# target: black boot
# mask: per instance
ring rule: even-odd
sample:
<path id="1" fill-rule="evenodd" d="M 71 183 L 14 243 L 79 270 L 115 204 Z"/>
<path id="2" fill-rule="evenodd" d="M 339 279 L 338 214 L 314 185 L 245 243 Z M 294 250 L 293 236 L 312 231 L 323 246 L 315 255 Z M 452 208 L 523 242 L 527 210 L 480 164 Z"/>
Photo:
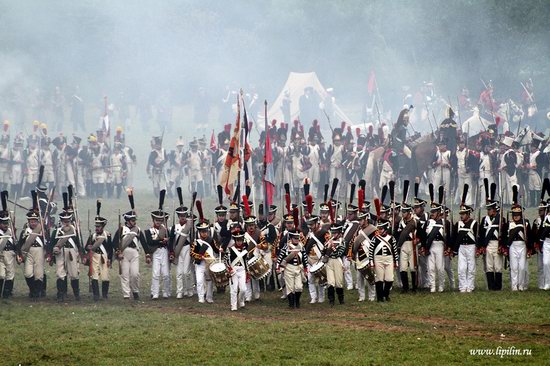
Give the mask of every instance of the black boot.
<path id="1" fill-rule="evenodd" d="M 79 280 L 77 279 L 72 279 L 71 281 L 71 285 L 75 299 L 76 301 L 80 301 L 80 297 Z"/>
<path id="2" fill-rule="evenodd" d="M 386 301 L 390 301 L 390 297 L 389 296 L 390 290 L 393 284 L 393 281 L 385 281 L 384 284 L 383 293 L 385 300 Z"/>
<path id="3" fill-rule="evenodd" d="M 5 281 L 4 279 L 0 279 L 0 291 L 2 298 L 6 298 L 5 295 Z"/>
<path id="4" fill-rule="evenodd" d="M 139 300 L 139 293 L 135 292 L 133 294 L 133 299 L 135 300 Z"/>
<path id="5" fill-rule="evenodd" d="M 37 301 L 41 296 L 42 298 L 43 288 L 43 281 L 34 279 L 33 281 L 34 283 L 33 288 L 34 286 L 34 300 Z"/>
<path id="6" fill-rule="evenodd" d="M 92 286 L 93 300 L 97 302 L 97 300 L 98 302 L 100 297 L 99 292 L 99 285 L 98 280 L 92 280 L 91 284 Z"/>
<path id="7" fill-rule="evenodd" d="M 11 298 L 13 295 L 13 291 L 14 281 L 13 279 L 11 280 L 6 280 L 4 294 L 4 298 Z"/>
<path id="8" fill-rule="evenodd" d="M 401 273 L 400 271 L 400 276 L 402 284 L 401 294 L 402 293 L 407 293 L 409 290 L 409 285 L 407 272 L 403 271 Z"/>
<path id="9" fill-rule="evenodd" d="M 294 302 L 295 296 L 295 294 L 293 293 L 289 293 L 287 296 L 288 301 L 289 305 L 289 308 L 294 308 L 295 304 Z"/>
<path id="10" fill-rule="evenodd" d="M 302 292 L 296 292 L 295 295 L 295 306 L 296 308 L 300 308 L 300 299 Z"/>
<path id="11" fill-rule="evenodd" d="M 412 288 L 412 292 L 415 293 L 416 293 L 417 289 L 417 272 L 415 271 L 411 271 L 411 276 Z"/>
<path id="12" fill-rule="evenodd" d="M 338 297 L 339 302 L 340 304 L 344 304 L 344 289 L 342 288 L 336 288 L 336 293 Z"/>
<path id="13" fill-rule="evenodd" d="M 329 304 L 332 306 L 334 306 L 335 302 L 335 290 L 333 286 L 329 286 L 327 290 L 327 296 L 329 300 Z"/>
<path id="14" fill-rule="evenodd" d="M 29 289 L 29 298 L 33 298 L 34 294 L 34 278 L 32 277 L 30 278 L 25 278 L 27 285 Z"/>
<path id="15" fill-rule="evenodd" d="M 495 278 L 495 290 L 498 291 L 502 290 L 502 273 L 500 272 L 496 272 L 495 274 L 494 272 Z"/>
<path id="16" fill-rule="evenodd" d="M 108 281 L 103 281 L 102 284 L 102 295 L 103 299 L 108 299 L 108 295 L 110 282 Z"/>
<path id="17" fill-rule="evenodd" d="M 42 286 L 39 290 L 39 297 L 46 297 L 47 281 L 47 277 L 45 273 L 44 272 L 43 279 L 44 280 L 40 281 L 40 282 Z"/>
<path id="18" fill-rule="evenodd" d="M 56 300 L 57 298 L 57 302 L 63 302 L 64 300 L 65 291 L 64 290 L 65 281 L 62 279 L 57 279 L 56 281 L 57 295 Z"/>
<path id="19" fill-rule="evenodd" d="M 383 285 L 384 285 L 383 281 L 377 281 L 375 282 L 375 286 L 376 292 L 377 302 L 384 302 Z"/>
<path id="20" fill-rule="evenodd" d="M 495 273 L 493 272 L 486 272 L 487 283 L 488 285 L 488 290 L 492 291 L 496 289 L 495 286 Z"/>

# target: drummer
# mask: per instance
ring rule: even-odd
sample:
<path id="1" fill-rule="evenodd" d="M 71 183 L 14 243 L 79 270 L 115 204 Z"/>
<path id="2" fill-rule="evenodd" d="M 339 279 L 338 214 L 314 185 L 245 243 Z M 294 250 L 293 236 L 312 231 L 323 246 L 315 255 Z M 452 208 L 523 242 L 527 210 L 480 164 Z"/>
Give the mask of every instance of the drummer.
<path id="1" fill-rule="evenodd" d="M 233 311 L 237 311 L 238 307 L 244 308 L 245 304 L 245 293 L 247 289 L 246 282 L 248 270 L 247 263 L 247 259 L 248 251 L 244 242 L 244 233 L 240 230 L 235 230 L 232 235 L 234 245 L 226 250 L 225 259 L 231 280 L 230 283 L 231 309 Z"/>
<path id="2" fill-rule="evenodd" d="M 308 260 L 307 253 L 303 244 L 304 238 L 299 230 L 295 229 L 289 231 L 289 240 L 281 250 L 278 257 L 277 262 L 279 266 L 285 267 L 284 273 L 285 283 L 287 290 L 287 297 L 290 308 L 300 308 L 300 299 L 303 288 L 302 279 L 307 271 Z"/>
<path id="3" fill-rule="evenodd" d="M 311 300 L 310 303 L 324 303 L 324 290 L 325 286 L 319 283 L 319 279 L 311 273 L 311 268 L 319 262 L 321 258 L 323 249 L 326 241 L 330 239 L 330 233 L 320 226 L 319 216 L 313 215 L 306 220 L 309 230 L 306 240 L 306 251 L 308 254 L 308 269 L 307 273 L 308 285 Z"/>
<path id="4" fill-rule="evenodd" d="M 191 256 L 193 257 L 195 264 L 196 279 L 198 299 L 199 303 L 205 303 L 203 302 L 213 303 L 213 282 L 210 275 L 209 266 L 215 259 L 215 255 L 218 251 L 218 247 L 211 236 L 209 234 L 209 222 L 201 216 L 196 226 L 199 236 L 193 244 L 191 250 Z"/>

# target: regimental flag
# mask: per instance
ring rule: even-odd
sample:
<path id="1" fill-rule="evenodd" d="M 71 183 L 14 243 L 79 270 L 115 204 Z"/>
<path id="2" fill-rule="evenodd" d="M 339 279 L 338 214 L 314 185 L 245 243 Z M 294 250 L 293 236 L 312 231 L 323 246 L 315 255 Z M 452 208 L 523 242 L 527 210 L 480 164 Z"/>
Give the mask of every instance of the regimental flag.
<path id="1" fill-rule="evenodd" d="M 235 126 L 226 158 L 220 183 L 227 195 L 231 195 L 233 191 L 235 182 L 238 178 L 241 166 L 240 153 L 240 135 L 241 131 L 240 122 L 240 104 L 239 97 L 237 97 L 237 117 Z"/>
<path id="2" fill-rule="evenodd" d="M 210 149 L 212 152 L 216 152 L 217 151 L 217 147 L 215 137 L 214 130 L 212 130 L 210 145 Z"/>
<path id="3" fill-rule="evenodd" d="M 266 137 L 264 159 L 264 182 L 266 197 L 266 201 L 267 209 L 269 209 L 269 205 L 273 204 L 273 196 L 275 189 L 275 184 L 272 153 L 270 138 L 270 133 L 265 133 Z"/>

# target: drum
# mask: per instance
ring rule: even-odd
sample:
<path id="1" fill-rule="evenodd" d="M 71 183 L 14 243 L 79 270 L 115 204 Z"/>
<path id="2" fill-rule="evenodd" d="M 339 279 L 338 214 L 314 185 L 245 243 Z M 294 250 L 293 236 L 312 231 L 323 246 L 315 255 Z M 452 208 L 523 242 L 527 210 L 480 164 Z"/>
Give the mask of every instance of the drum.
<path id="1" fill-rule="evenodd" d="M 224 287 L 228 285 L 229 284 L 229 280 L 228 273 L 226 265 L 222 262 L 215 262 L 210 265 L 209 269 L 211 274 L 212 279 L 217 287 Z"/>
<path id="2" fill-rule="evenodd" d="M 310 273 L 319 281 L 319 285 L 322 286 L 326 284 L 327 282 L 326 265 L 323 261 L 319 261 L 310 268 Z"/>
<path id="3" fill-rule="evenodd" d="M 366 259 L 361 262 L 356 264 L 357 271 L 360 272 L 370 285 L 373 285 L 375 282 L 375 273 L 373 269 L 374 268 L 369 267 L 368 263 L 368 259 Z"/>
<path id="4" fill-rule="evenodd" d="M 260 280 L 267 276 L 270 272 L 271 268 L 269 264 L 263 257 L 259 256 L 255 256 L 249 259 L 247 263 L 250 274 L 255 280 Z"/>

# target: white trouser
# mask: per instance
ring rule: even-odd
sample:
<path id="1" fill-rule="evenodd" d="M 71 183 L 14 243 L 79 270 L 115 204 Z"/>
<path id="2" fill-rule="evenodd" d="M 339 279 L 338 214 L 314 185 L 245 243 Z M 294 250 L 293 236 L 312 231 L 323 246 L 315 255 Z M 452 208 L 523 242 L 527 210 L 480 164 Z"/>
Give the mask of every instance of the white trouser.
<path id="1" fill-rule="evenodd" d="M 444 256 L 444 267 L 448 277 L 450 290 L 454 290 L 455 286 L 454 270 L 452 264 L 452 257 L 450 256 Z"/>
<path id="2" fill-rule="evenodd" d="M 36 280 L 42 281 L 44 276 L 44 251 L 43 247 L 32 247 L 31 245 L 25 258 L 24 270 L 24 274 L 25 278 L 30 278 L 34 277 L 35 281 Z"/>
<path id="3" fill-rule="evenodd" d="M 160 290 L 160 283 L 161 277 L 163 282 L 163 297 L 171 297 L 171 291 L 170 268 L 168 249 L 164 247 L 155 250 L 152 257 L 152 273 L 151 290 L 151 294 L 153 298 L 158 298 Z"/>
<path id="4" fill-rule="evenodd" d="M 251 301 L 253 297 L 257 301 L 260 297 L 260 291 L 259 280 L 253 279 L 255 278 L 250 278 L 250 281 L 246 282 L 246 301 Z"/>
<path id="5" fill-rule="evenodd" d="M 353 278 L 352 273 L 351 262 L 347 256 L 345 256 L 341 259 L 343 259 L 343 264 L 344 278 L 346 286 L 348 290 L 352 290 L 353 288 Z"/>
<path id="6" fill-rule="evenodd" d="M 177 284 L 176 286 L 177 296 L 193 296 L 193 285 L 192 264 L 192 260 L 190 254 L 190 245 L 185 245 L 179 253 L 177 266 L 176 273 Z"/>
<path id="7" fill-rule="evenodd" d="M 472 205 L 474 200 L 475 194 L 475 188 L 473 185 L 472 175 L 464 171 L 459 171 L 457 174 L 458 181 L 456 187 L 460 187 L 456 191 L 454 199 L 454 203 L 458 204 L 460 203 L 462 192 L 462 187 L 464 187 L 464 184 L 468 184 L 471 190 L 470 194 L 467 196 L 465 204 L 468 205 Z"/>
<path id="8" fill-rule="evenodd" d="M 230 285 L 231 306 L 231 310 L 237 310 L 237 306 L 244 307 L 245 305 L 244 296 L 247 288 L 246 283 L 246 272 L 243 266 L 239 266 L 232 267 L 235 271 L 231 278 Z"/>
<path id="9" fill-rule="evenodd" d="M 16 255 L 15 251 L 11 250 L 5 250 L 0 253 L 0 279 L 13 280 L 15 276 L 16 260 Z"/>
<path id="10" fill-rule="evenodd" d="M 470 292 L 474 290 L 475 286 L 476 256 L 475 258 L 476 246 L 474 245 L 460 245 L 458 256 L 458 270 L 459 290 L 462 292 Z"/>
<path id="11" fill-rule="evenodd" d="M 503 268 L 503 255 L 499 253 L 499 244 L 497 240 L 490 240 L 486 248 L 485 260 L 486 266 L 486 272 L 494 272 L 501 273 Z"/>
<path id="12" fill-rule="evenodd" d="M 139 269 L 139 251 L 135 248 L 126 247 L 122 253 L 123 257 L 119 265 L 122 267 L 122 274 L 120 275 L 121 283 L 121 288 L 123 295 L 123 297 L 128 298 L 130 297 L 131 293 L 139 293 L 139 282 L 140 278 Z"/>
<path id="13" fill-rule="evenodd" d="M 429 258 L 428 256 L 418 255 L 418 276 L 419 288 L 430 288 L 429 265 Z M 417 254 L 418 252 L 418 247 L 417 249 Z"/>
<path id="14" fill-rule="evenodd" d="M 525 279 L 526 257 L 526 247 L 525 242 L 521 241 L 513 241 L 510 247 L 509 254 L 510 265 L 511 287 L 512 291 L 521 290 L 525 290 Z"/>
<path id="15" fill-rule="evenodd" d="M 59 248 L 59 254 L 55 255 L 56 263 L 56 277 L 59 279 L 64 279 L 68 276 L 70 280 L 75 280 L 79 278 L 79 268 L 78 253 L 76 249 L 72 248 Z"/>
<path id="16" fill-rule="evenodd" d="M 313 303 L 317 302 L 320 303 L 324 302 L 324 286 L 320 286 L 315 276 L 311 274 L 311 265 L 308 264 L 308 274 L 307 274 L 309 294 L 310 294 L 311 302 Z"/>
<path id="17" fill-rule="evenodd" d="M 375 301 L 376 297 L 375 285 L 374 284 L 372 285 L 368 283 L 363 275 L 358 271 L 357 272 L 357 285 L 359 297 L 359 301 L 364 301 L 365 299 L 365 286 L 367 287 L 368 299 L 370 301 Z"/>
<path id="18" fill-rule="evenodd" d="M 542 255 L 543 270 L 544 284 L 543 288 L 546 290 L 550 290 L 550 239 L 545 239 L 544 243 L 543 244 L 542 252 L 543 253 L 539 254 L 539 258 Z"/>
<path id="19" fill-rule="evenodd" d="M 445 279 L 444 250 L 444 243 L 441 241 L 434 241 L 431 246 L 430 250 L 430 254 L 428 258 L 429 278 L 430 288 L 433 293 L 437 288 L 441 293 L 444 289 Z M 436 279 L 438 284 L 440 286 L 436 286 Z"/>
<path id="20" fill-rule="evenodd" d="M 199 302 L 204 302 L 206 297 L 206 302 L 213 302 L 213 281 L 211 280 L 210 273 L 206 261 L 202 260 L 199 264 L 195 264 L 195 269 L 197 285 L 197 290 L 198 298 Z"/>
<path id="21" fill-rule="evenodd" d="M 543 255 L 542 250 L 543 252 L 544 245 L 543 245 L 540 253 L 537 253 L 537 268 L 538 288 L 540 289 L 544 289 L 545 280 L 544 273 L 544 268 Z"/>

